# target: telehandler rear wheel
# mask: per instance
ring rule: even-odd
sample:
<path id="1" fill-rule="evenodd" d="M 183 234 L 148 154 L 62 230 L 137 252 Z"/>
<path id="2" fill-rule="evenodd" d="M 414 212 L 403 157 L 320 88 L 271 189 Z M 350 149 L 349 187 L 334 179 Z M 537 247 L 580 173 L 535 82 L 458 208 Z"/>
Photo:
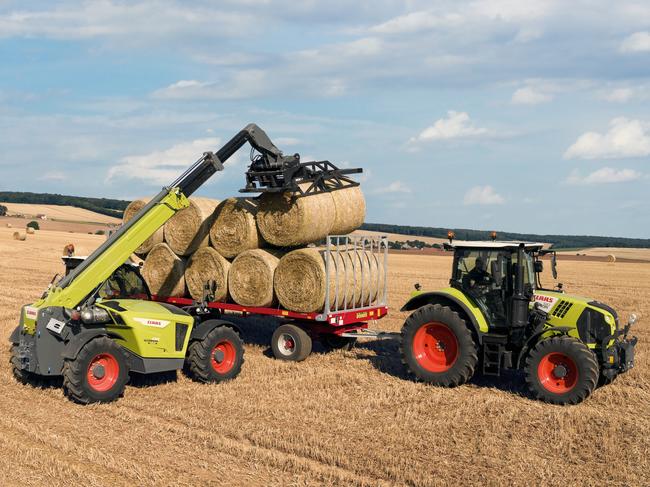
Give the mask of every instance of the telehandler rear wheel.
<path id="1" fill-rule="evenodd" d="M 239 374 L 243 363 L 243 344 L 239 335 L 234 329 L 224 326 L 219 326 L 211 331 L 204 339 L 193 341 L 188 348 L 186 368 L 192 378 L 200 382 L 209 383 L 226 381 L 234 378 Z"/>
<path id="2" fill-rule="evenodd" d="M 477 349 L 470 331 L 465 321 L 454 311 L 448 307 L 439 304 L 423 306 L 410 315 L 403 326 L 401 333 L 402 338 L 400 348 L 403 362 L 417 379 L 436 385 L 450 387 L 457 386 L 466 382 L 473 376 L 478 359 Z"/>
<path id="3" fill-rule="evenodd" d="M 574 338 L 567 336 L 554 336 L 540 341 L 531 351 L 526 360 L 525 372 L 527 385 L 532 394 L 538 399 L 554 404 L 577 404 L 587 398 L 594 390 L 598 381 L 599 373 L 599 368 L 593 354 L 585 344 Z"/>
<path id="4" fill-rule="evenodd" d="M 107 336 L 101 336 L 91 340 L 82 347 L 75 359 L 64 361 L 63 372 L 63 386 L 64 394 L 74 401 L 83 404 L 99 402 L 110 402 L 122 396 L 129 377 L 129 370 L 125 355 L 120 346 Z"/>

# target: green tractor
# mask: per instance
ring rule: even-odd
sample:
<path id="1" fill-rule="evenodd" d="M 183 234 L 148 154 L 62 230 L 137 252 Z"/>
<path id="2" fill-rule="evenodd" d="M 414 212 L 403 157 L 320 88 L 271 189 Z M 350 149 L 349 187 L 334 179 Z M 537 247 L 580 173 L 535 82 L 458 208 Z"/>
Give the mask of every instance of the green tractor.
<path id="1" fill-rule="evenodd" d="M 423 292 L 416 283 L 416 290 L 401 311 L 412 311 L 402 329 L 402 359 L 416 379 L 436 385 L 451 387 L 466 383 L 478 370 L 485 375 L 500 376 L 505 369 L 523 370 L 528 388 L 534 397 L 553 404 L 576 404 L 587 398 L 597 386 L 612 382 L 617 376 L 633 367 L 636 337 L 628 338 L 629 329 L 637 319 L 633 313 L 627 325 L 621 328 L 616 311 L 605 304 L 591 299 L 565 294 L 560 283 L 554 290 L 542 288 L 540 276 L 543 270 L 542 256 L 550 253 L 553 278 L 557 278 L 556 254 L 537 243 L 480 241 L 445 244 L 445 248 L 454 252 L 453 266 L 450 287 L 434 292 Z"/>

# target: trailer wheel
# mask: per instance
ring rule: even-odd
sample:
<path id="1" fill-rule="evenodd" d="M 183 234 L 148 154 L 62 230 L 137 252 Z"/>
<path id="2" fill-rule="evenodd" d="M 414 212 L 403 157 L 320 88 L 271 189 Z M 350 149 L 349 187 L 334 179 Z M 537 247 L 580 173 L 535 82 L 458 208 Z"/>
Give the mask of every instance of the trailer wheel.
<path id="1" fill-rule="evenodd" d="M 554 404 L 577 404 L 587 398 L 594 390 L 598 381 L 599 373 L 599 368 L 593 354 L 585 344 L 574 338 L 567 336 L 554 336 L 540 341 L 531 351 L 526 360 L 525 372 L 527 385 L 532 394 L 538 399 Z"/>
<path id="2" fill-rule="evenodd" d="M 294 324 L 285 324 L 278 327 L 273 334 L 272 339 L 271 346 L 274 356 L 278 359 L 289 361 L 301 361 L 306 359 L 310 354 L 312 350 L 312 339 L 305 330 Z"/>
<path id="3" fill-rule="evenodd" d="M 423 306 L 409 316 L 402 328 L 400 349 L 403 362 L 416 379 L 440 386 L 451 387 L 460 385 L 468 381 L 473 375 L 478 359 L 477 349 L 470 331 L 465 321 L 454 311 L 448 307 L 439 304 Z"/>
<path id="4" fill-rule="evenodd" d="M 101 336 L 91 340 L 82 347 L 75 359 L 65 359 L 63 369 L 63 386 L 64 394 L 72 400 L 82 404 L 101 402 L 110 402 L 122 396 L 129 377 L 129 372 L 126 358 L 120 346 L 107 336 Z"/>
<path id="5" fill-rule="evenodd" d="M 323 345 L 330 350 L 341 350 L 348 351 L 353 349 L 358 339 L 354 337 L 344 337 L 334 334 L 324 334 L 320 336 L 320 340 Z"/>
<path id="6" fill-rule="evenodd" d="M 225 326 L 218 326 L 206 335 L 205 339 L 193 341 L 188 347 L 187 364 L 186 369 L 191 377 L 199 382 L 210 383 L 223 382 L 234 378 L 240 373 L 244 360 L 244 354 L 243 343 L 238 333 L 232 328 Z"/>

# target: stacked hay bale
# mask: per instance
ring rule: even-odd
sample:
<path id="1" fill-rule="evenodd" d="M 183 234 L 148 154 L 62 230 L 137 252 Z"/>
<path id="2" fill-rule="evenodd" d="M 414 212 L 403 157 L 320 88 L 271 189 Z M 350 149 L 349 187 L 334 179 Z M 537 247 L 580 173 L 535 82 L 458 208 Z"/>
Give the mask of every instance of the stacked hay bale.
<path id="1" fill-rule="evenodd" d="M 266 193 L 257 198 L 229 198 L 221 202 L 204 198 L 190 198 L 190 206 L 179 212 L 141 246 L 136 253 L 144 259 L 142 273 L 153 294 L 164 297 L 191 297 L 196 300 L 202 299 L 205 285 L 212 280 L 216 283 L 215 301 L 231 300 L 243 306 L 254 307 L 281 306 L 292 311 L 311 312 L 322 310 L 325 303 L 326 270 L 325 251 L 317 248 L 302 248 L 308 245 L 321 242 L 328 235 L 344 235 L 358 228 L 365 219 L 365 201 L 359 186 L 325 193 L 305 195 Z M 372 254 L 342 252 L 333 256 L 329 268 L 332 287 L 329 291 L 331 305 L 338 301 L 340 307 L 354 307 L 369 303 L 378 296 L 376 259 Z M 141 199 L 131 203 L 125 212 L 124 223 L 132 218 L 149 200 Z M 353 272 L 363 264 L 367 272 L 355 280 Z"/>

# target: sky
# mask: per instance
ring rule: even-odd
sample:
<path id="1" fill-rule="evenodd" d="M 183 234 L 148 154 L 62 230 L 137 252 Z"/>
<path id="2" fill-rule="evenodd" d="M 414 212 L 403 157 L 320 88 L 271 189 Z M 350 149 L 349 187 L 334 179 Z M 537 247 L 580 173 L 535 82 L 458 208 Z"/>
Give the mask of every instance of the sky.
<path id="1" fill-rule="evenodd" d="M 367 199 L 367 222 L 553 234 L 582 234 L 650 238 L 650 1 L 538 1 L 500 0 L 470 1 L 315 0 L 129 1 L 0 1 L 0 190 L 45 192 L 126 199 L 155 194 L 207 150 L 215 151 L 249 122 L 258 123 L 284 153 L 300 153 L 303 160 L 329 160 L 340 166 L 364 168 L 361 180 Z M 243 185 L 249 154 L 244 148 L 199 193 L 219 199 L 234 195 Z"/>

